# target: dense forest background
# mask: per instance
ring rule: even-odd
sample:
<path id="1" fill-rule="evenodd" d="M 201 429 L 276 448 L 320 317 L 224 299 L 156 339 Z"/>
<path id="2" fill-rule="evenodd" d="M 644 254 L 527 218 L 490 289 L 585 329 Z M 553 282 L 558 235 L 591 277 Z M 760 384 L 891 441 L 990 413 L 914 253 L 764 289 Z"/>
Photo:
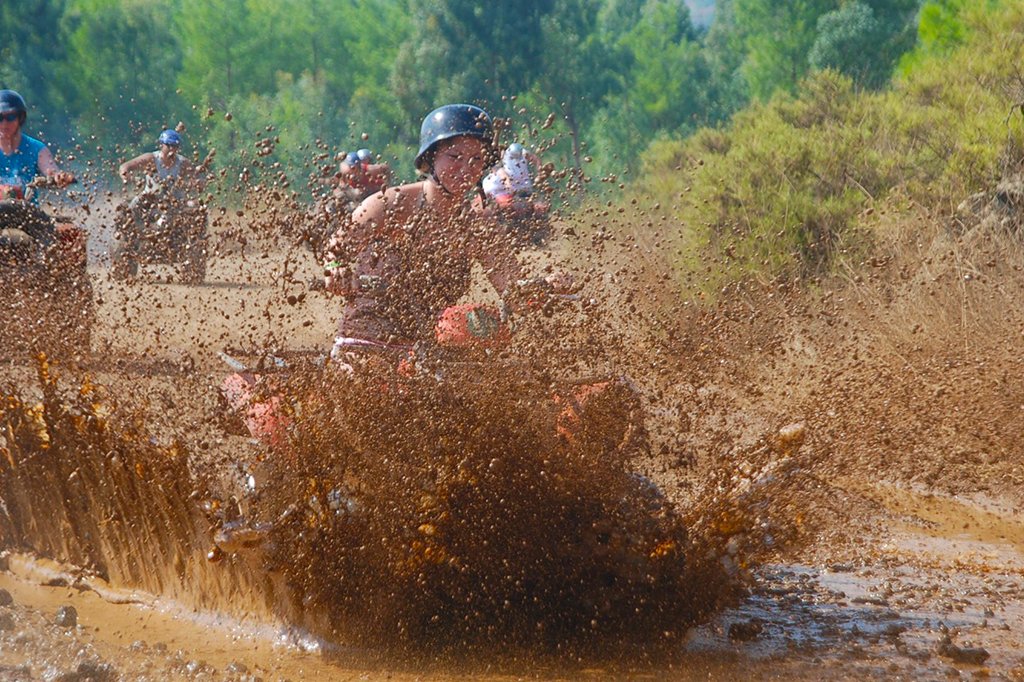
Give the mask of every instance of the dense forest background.
<path id="1" fill-rule="evenodd" d="M 471 0 L 24 0 L 0 5 L 0 85 L 21 91 L 32 110 L 26 132 L 41 135 L 75 164 L 92 163 L 98 180 L 111 172 L 114 161 L 150 148 L 162 127 L 183 125 L 191 151 L 201 156 L 214 147 L 220 169 L 286 174 L 292 186 L 324 168 L 334 152 L 366 146 L 385 155 L 403 178 L 411 176 L 411 154 L 423 115 L 440 103 L 474 101 L 510 122 L 504 138 L 529 142 L 558 167 L 625 182 L 655 142 L 688 137 L 700 128 L 720 126 L 749 104 L 794 91 L 809 73 L 830 68 L 850 78 L 856 88 L 870 90 L 884 86 L 922 36 L 935 43 L 950 33 L 936 28 L 967 0 L 524 0 L 512 4 Z"/>

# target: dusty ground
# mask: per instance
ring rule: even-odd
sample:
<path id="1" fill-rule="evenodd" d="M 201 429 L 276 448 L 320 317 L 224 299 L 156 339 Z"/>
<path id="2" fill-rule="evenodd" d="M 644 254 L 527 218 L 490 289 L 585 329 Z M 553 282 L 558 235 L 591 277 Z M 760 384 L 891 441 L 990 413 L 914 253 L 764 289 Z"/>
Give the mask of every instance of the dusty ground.
<path id="1" fill-rule="evenodd" d="M 973 233 L 969 242 L 947 234 L 929 215 L 903 213 L 893 253 L 881 255 L 877 264 L 822 283 L 810 293 L 760 284 L 725 295 L 715 309 L 699 313 L 679 310 L 680 335 L 647 342 L 630 370 L 644 382 L 656 437 L 654 452 L 641 466 L 682 506 L 707 498 L 708 483 L 724 476 L 752 523 L 733 535 L 736 561 L 752 571 L 748 595 L 697 630 L 663 659 L 603 663 L 525 660 L 501 651 L 491 660 L 400 663 L 382 652 L 326 647 L 273 624 L 260 625 L 182 609 L 165 597 L 69 587 L 75 580 L 13 554 L 0 581 L 14 602 L 0 607 L 0 679 L 494 679 L 517 678 L 668 679 L 862 679 L 1023 678 L 1024 525 L 1019 522 L 1022 476 L 1019 434 L 1024 385 L 1013 371 L 1020 363 L 1017 272 L 1024 261 L 1017 243 L 1001 233 Z M 91 360 L 65 372 L 89 371 L 123 402 L 142 407 L 156 439 L 185 434 L 202 460 L 230 478 L 234 463 L 252 447 L 242 438 L 226 436 L 213 422 L 215 388 L 223 372 L 216 351 L 242 347 L 323 348 L 331 339 L 333 302 L 313 292 L 297 302 L 315 268 L 304 251 L 254 240 L 244 247 L 226 235 L 204 286 L 188 287 L 160 280 L 123 285 L 110 281 L 101 257 L 107 238 L 93 215 L 94 277 L 101 312 Z M 784 462 L 763 459 L 758 446 L 780 428 L 796 421 L 806 426 L 806 444 Z M 56 625 L 56 610 L 67 604 L 77 608 L 77 625 Z M 9 366 L 4 375 L 26 386 L 33 382 L 28 366 Z M 606 276 L 595 292 L 617 286 Z"/>

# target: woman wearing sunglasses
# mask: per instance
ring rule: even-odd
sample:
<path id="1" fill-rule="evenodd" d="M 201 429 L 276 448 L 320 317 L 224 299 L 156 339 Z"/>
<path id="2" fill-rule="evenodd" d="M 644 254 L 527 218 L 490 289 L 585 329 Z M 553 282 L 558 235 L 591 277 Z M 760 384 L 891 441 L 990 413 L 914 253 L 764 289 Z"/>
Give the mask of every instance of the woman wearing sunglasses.
<path id="1" fill-rule="evenodd" d="M 27 118 L 27 109 L 25 101 L 20 94 L 12 90 L 0 90 L 0 186 L 14 188 L 24 196 L 27 187 L 38 175 L 44 175 L 60 188 L 74 182 L 73 174 L 61 170 L 54 161 L 52 153 L 44 143 L 23 133 L 22 128 Z"/>

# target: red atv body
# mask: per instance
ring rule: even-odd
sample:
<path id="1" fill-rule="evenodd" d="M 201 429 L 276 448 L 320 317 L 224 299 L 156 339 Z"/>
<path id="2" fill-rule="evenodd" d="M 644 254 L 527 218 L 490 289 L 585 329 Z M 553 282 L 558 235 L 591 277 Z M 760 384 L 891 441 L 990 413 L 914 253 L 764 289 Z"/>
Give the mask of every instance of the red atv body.
<path id="1" fill-rule="evenodd" d="M 16 355 L 26 352 L 43 350 L 60 353 L 88 353 L 95 314 L 92 285 L 87 270 L 86 231 L 66 218 L 49 216 L 36 205 L 24 199 L 20 187 L 0 186 L 0 196 L 9 197 L 0 201 L 0 311 L 4 322 L 0 331 L 0 348 L 10 349 Z"/>
<path id="2" fill-rule="evenodd" d="M 550 396 L 557 408 L 557 419 L 551 426 L 562 438 L 571 441 L 592 422 L 600 421 L 605 432 L 600 436 L 606 446 L 615 449 L 631 448 L 643 442 L 645 434 L 638 393 L 626 377 L 594 377 L 560 383 Z M 236 370 L 221 384 L 221 394 L 227 410 L 243 424 L 248 434 L 273 450 L 286 449 L 288 429 L 292 422 L 282 397 L 275 392 L 271 382 L 265 381 L 267 371 L 275 371 L 274 362 L 253 372 L 235 359 L 224 357 Z M 444 363 L 458 364 L 487 362 L 488 356 L 508 346 L 512 334 L 497 309 L 491 306 L 470 303 L 452 306 L 443 311 L 435 328 L 435 338 L 438 358 Z M 397 364 L 396 373 L 407 375 L 415 371 L 416 358 L 412 353 Z M 276 369 L 283 369 L 284 363 L 278 360 Z"/>

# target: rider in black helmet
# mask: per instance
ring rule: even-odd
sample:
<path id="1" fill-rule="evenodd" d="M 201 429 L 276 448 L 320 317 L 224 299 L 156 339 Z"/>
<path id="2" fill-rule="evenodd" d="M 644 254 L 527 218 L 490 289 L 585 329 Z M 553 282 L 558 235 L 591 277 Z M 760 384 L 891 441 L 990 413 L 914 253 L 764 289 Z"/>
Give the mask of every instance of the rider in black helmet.
<path id="1" fill-rule="evenodd" d="M 427 178 L 413 183 L 390 188 L 368 198 L 354 213 L 351 223 L 335 234 L 330 243 L 325 271 L 327 288 L 346 297 L 332 356 L 348 364 L 366 352 L 405 352 L 414 344 L 431 338 L 440 313 L 458 301 L 470 288 L 473 262 L 479 262 L 497 291 L 507 291 L 522 274 L 508 240 L 482 222 L 470 205 L 483 175 L 495 160 L 492 123 L 488 113 L 471 104 L 451 104 L 432 111 L 423 122 L 415 165 Z"/>

